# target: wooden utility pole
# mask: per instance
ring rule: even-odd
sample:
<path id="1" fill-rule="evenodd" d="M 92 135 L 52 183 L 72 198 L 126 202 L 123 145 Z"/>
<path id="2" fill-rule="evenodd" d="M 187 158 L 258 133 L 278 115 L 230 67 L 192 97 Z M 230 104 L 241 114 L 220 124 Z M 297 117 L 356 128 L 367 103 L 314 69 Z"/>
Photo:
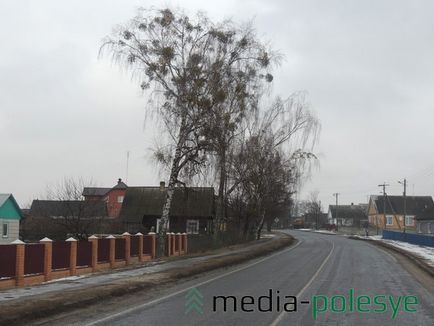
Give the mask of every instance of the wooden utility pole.
<path id="1" fill-rule="evenodd" d="M 386 217 L 386 187 L 390 185 L 385 183 L 378 185 L 378 186 L 383 188 L 383 214 L 384 229 L 386 229 L 387 220 Z"/>
<path id="2" fill-rule="evenodd" d="M 403 220 L 403 231 L 405 234 L 406 230 L 406 195 L 407 181 L 405 177 L 403 181 L 398 181 L 398 183 L 402 184 L 404 188 L 403 195 L 403 215 L 404 213 Z"/>

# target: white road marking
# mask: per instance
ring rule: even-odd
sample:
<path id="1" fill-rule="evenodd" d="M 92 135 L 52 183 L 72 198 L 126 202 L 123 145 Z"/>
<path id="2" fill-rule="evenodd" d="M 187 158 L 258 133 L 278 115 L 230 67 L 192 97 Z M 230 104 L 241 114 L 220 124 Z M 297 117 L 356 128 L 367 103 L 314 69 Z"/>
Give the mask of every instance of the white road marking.
<path id="1" fill-rule="evenodd" d="M 280 251 L 271 255 L 261 259 L 255 262 L 239 268 L 228 272 L 194 285 L 170 294 L 148 302 L 127 309 L 117 313 L 112 314 L 100 319 L 91 322 L 84 325 L 87 326 L 98 325 L 98 324 L 112 320 L 116 318 L 135 311 L 141 309 L 154 305 L 160 302 L 183 293 L 193 288 L 201 286 L 230 275 L 244 270 L 263 262 L 276 256 L 285 253 L 294 249 L 299 246 L 302 242 L 300 239 L 297 244 L 285 250 Z"/>
<path id="2" fill-rule="evenodd" d="M 297 294 L 296 297 L 299 298 L 318 276 L 321 271 L 331 256 L 334 250 L 334 242 L 332 242 L 332 248 L 329 253 L 327 257 L 324 260 L 316 272 L 312 277 L 305 285 Z M 287 313 L 288 312 L 282 311 L 277 317 L 270 325 L 271 326 L 275 326 L 279 324 Z"/>

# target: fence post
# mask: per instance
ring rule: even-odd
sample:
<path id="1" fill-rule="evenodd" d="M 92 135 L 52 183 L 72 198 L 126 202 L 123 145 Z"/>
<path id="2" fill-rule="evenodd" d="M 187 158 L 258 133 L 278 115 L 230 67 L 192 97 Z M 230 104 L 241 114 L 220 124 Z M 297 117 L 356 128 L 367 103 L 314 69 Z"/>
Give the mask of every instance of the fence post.
<path id="1" fill-rule="evenodd" d="M 143 262 L 143 234 L 139 232 L 134 236 L 137 236 L 139 240 L 138 243 L 138 248 L 139 246 L 138 253 L 138 258 L 139 262 Z"/>
<path id="2" fill-rule="evenodd" d="M 25 249 L 25 245 L 22 241 L 17 239 L 10 244 L 16 244 L 16 253 L 15 270 L 15 274 L 16 286 L 23 286 L 24 284 L 24 269 Z"/>
<path id="3" fill-rule="evenodd" d="M 43 244 L 44 244 L 44 280 L 47 281 L 51 280 L 52 264 L 52 240 L 46 237 L 38 241 Z"/>
<path id="4" fill-rule="evenodd" d="M 76 275 L 77 254 L 77 240 L 72 237 L 70 237 L 65 241 L 70 243 L 70 275 L 72 276 Z"/>
<path id="5" fill-rule="evenodd" d="M 182 253 L 182 238 L 181 233 L 177 233 L 176 235 L 176 239 L 178 247 L 178 251 L 177 255 L 179 255 L 179 257 Z"/>
<path id="6" fill-rule="evenodd" d="M 167 233 L 166 234 L 166 254 L 169 258 L 172 254 L 172 248 L 171 233 L 169 232 Z"/>
<path id="7" fill-rule="evenodd" d="M 172 234 L 171 239 L 172 255 L 176 255 L 176 250 L 175 246 L 176 236 L 174 232 L 173 233 L 172 231 L 171 236 Z"/>
<path id="8" fill-rule="evenodd" d="M 91 262 L 92 272 L 94 272 L 97 270 L 98 256 L 98 237 L 97 237 L 94 235 L 90 236 L 87 240 L 91 242 L 92 246 L 91 250 L 92 250 Z"/>
<path id="9" fill-rule="evenodd" d="M 183 242 L 183 246 L 184 254 L 187 254 L 188 250 L 187 251 L 188 240 L 187 233 L 183 232 L 185 233 L 182 233 Z"/>
<path id="10" fill-rule="evenodd" d="M 156 255 L 156 233 L 152 232 L 149 232 L 148 235 L 150 235 L 152 237 L 151 246 L 151 259 L 155 259 Z"/>
<path id="11" fill-rule="evenodd" d="M 109 252 L 109 258 L 110 268 L 113 268 L 115 265 L 115 240 L 116 240 L 114 236 L 112 235 L 110 235 L 106 237 L 106 239 L 110 239 Z"/>
<path id="12" fill-rule="evenodd" d="M 125 240 L 125 264 L 128 265 L 129 265 L 130 261 L 131 245 L 131 234 L 127 232 L 124 232 L 122 235 Z"/>

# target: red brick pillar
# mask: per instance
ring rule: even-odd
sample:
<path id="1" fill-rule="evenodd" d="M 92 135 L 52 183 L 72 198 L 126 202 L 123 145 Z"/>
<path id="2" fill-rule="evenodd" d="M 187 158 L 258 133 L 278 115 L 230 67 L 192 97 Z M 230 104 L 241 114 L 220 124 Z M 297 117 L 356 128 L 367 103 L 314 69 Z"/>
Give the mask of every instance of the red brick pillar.
<path id="1" fill-rule="evenodd" d="M 172 232 L 171 235 L 171 241 L 172 251 L 172 255 L 176 255 L 176 251 L 175 246 L 176 236 L 174 232 Z"/>
<path id="2" fill-rule="evenodd" d="M 172 256 L 172 233 L 168 232 L 166 234 L 166 256 L 168 257 Z"/>
<path id="3" fill-rule="evenodd" d="M 24 269 L 25 249 L 25 243 L 20 240 L 16 240 L 11 243 L 16 245 L 16 255 L 15 270 L 15 274 L 16 286 L 23 286 L 24 284 Z"/>
<path id="4" fill-rule="evenodd" d="M 138 258 L 139 262 L 143 262 L 143 234 L 139 232 L 134 236 L 138 237 L 138 248 L 139 246 L 138 253 Z"/>
<path id="5" fill-rule="evenodd" d="M 183 254 L 182 245 L 182 237 L 181 233 L 177 233 L 176 236 L 176 240 L 178 243 L 178 255 L 179 255 Z"/>
<path id="6" fill-rule="evenodd" d="M 183 241 L 183 246 L 184 254 L 187 254 L 188 250 L 188 238 L 187 233 L 183 233 L 182 235 Z"/>
<path id="7" fill-rule="evenodd" d="M 151 259 L 155 259 L 156 257 L 156 233 L 152 232 L 149 232 L 148 235 L 152 237 L 151 244 Z"/>
<path id="8" fill-rule="evenodd" d="M 65 241 L 70 243 L 70 275 L 72 276 L 76 275 L 77 254 L 77 240 L 71 237 Z"/>
<path id="9" fill-rule="evenodd" d="M 109 254 L 109 256 L 110 268 L 114 268 L 115 264 L 115 240 L 116 240 L 114 236 L 112 235 L 110 235 L 105 238 L 110 239 Z"/>
<path id="10" fill-rule="evenodd" d="M 88 238 L 88 241 L 90 241 L 92 245 L 92 255 L 91 262 L 92 272 L 93 272 L 97 271 L 98 257 L 98 237 L 97 237 L 94 235 L 93 235 Z"/>
<path id="11" fill-rule="evenodd" d="M 128 265 L 129 265 L 130 261 L 131 245 L 131 234 L 127 232 L 124 232 L 122 235 L 125 240 L 125 264 Z"/>
<path id="12" fill-rule="evenodd" d="M 52 264 L 52 240 L 46 237 L 42 239 L 41 238 L 40 243 L 44 244 L 44 280 L 47 281 L 51 280 Z"/>

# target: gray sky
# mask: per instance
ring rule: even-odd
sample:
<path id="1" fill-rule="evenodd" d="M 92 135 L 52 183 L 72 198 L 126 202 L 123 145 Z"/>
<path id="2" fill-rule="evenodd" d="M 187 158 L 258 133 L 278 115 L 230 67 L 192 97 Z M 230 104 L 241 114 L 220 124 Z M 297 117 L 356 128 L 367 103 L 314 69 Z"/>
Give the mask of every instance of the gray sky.
<path id="1" fill-rule="evenodd" d="M 125 22 L 134 15 L 136 7 L 166 5 L 184 7 L 189 14 L 203 9 L 212 19 L 232 18 L 237 21 L 254 20 L 259 34 L 285 55 L 285 60 L 275 75 L 274 93 L 284 97 L 298 90 L 308 91 L 308 99 L 322 123 L 322 134 L 316 151 L 320 158 L 320 168 L 313 171 L 312 180 L 304 186 L 301 197 L 305 197 L 311 190 L 318 190 L 324 206 L 334 201 L 333 192 L 340 192 L 341 203 L 366 202 L 366 195 L 379 193 L 377 185 L 385 181 L 390 183 L 389 194 L 397 194 L 403 191 L 397 180 L 408 177 L 410 193 L 428 195 L 433 195 L 434 165 L 433 139 L 434 95 L 434 1 L 369 0 L 365 1 L 285 0 L 249 1 L 126 1 L 118 0 L 32 1 L 2 0 L 0 6 L 0 39 L 2 43 L 0 54 L 0 192 L 12 192 L 22 207 L 44 192 L 46 185 L 67 177 L 91 178 L 100 186 L 113 186 L 118 177 L 125 178 L 127 149 L 131 152 L 128 185 L 155 185 L 161 178 L 148 156 L 158 134 L 150 125 L 144 127 L 146 99 L 142 97 L 139 87 L 107 59 L 97 59 L 101 39 L 109 33 L 116 24 Z"/>

